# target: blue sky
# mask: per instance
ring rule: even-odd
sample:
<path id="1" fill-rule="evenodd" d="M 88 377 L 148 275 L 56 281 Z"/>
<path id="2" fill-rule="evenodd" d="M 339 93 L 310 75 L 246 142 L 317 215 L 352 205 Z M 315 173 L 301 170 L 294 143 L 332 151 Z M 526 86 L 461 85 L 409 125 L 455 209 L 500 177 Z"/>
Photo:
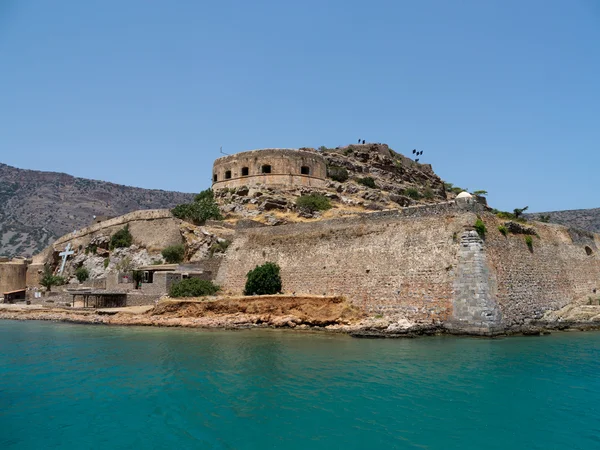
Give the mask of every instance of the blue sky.
<path id="1" fill-rule="evenodd" d="M 326 1 L 215 1 L 107 0 L 92 2 L 76 0 L 0 0 L 0 162 L 23 168 L 68 172 L 73 175 L 150 188 L 196 192 L 209 187 L 212 162 L 222 146 L 227 153 L 266 147 L 337 146 L 355 142 L 359 137 L 372 142 L 384 142 L 405 155 L 415 148 L 425 151 L 422 158 L 445 180 L 471 190 L 487 189 L 491 206 L 507 210 L 528 205 L 532 211 L 600 207 L 598 184 L 600 160 L 600 5 L 596 0 L 512 0 Z"/>

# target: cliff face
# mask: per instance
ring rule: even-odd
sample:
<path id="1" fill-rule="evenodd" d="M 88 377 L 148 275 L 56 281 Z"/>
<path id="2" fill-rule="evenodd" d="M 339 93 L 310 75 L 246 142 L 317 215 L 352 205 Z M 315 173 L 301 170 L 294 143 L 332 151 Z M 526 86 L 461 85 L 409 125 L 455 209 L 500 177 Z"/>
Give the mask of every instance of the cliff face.
<path id="1" fill-rule="evenodd" d="M 178 204 L 191 201 L 194 195 L 160 190 L 151 190 L 74 177 L 66 174 L 19 169 L 0 163 L 0 256 L 30 256 L 40 251 L 58 237 L 74 230 L 91 224 L 94 216 L 117 216 L 140 209 L 170 208 Z"/>

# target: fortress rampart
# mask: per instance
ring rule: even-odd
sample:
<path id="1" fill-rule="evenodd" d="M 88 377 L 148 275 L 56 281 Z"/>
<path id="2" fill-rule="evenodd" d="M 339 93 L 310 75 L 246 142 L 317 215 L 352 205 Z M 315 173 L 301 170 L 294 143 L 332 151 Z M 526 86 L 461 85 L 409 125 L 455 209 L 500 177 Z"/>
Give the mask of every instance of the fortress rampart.
<path id="1" fill-rule="evenodd" d="M 490 214 L 481 214 L 489 230 L 484 242 L 473 229 L 477 213 L 457 209 L 448 204 L 427 208 L 413 208 L 412 214 L 375 213 L 369 217 L 364 217 L 240 230 L 228 251 L 217 276 L 217 282 L 227 290 L 237 294 L 243 292 L 247 271 L 270 260 L 280 265 L 284 293 L 342 295 L 370 313 L 404 317 L 414 322 L 444 324 L 449 328 L 464 332 L 487 333 L 507 327 L 522 325 L 529 320 L 541 318 L 546 311 L 558 309 L 571 302 L 600 290 L 600 236 L 594 235 L 585 242 L 574 242 L 568 228 L 550 224 L 534 223 L 540 237 L 533 237 L 532 251 L 526 245 L 524 236 L 518 234 L 505 237 L 497 230 L 503 221 Z"/>
<path id="2" fill-rule="evenodd" d="M 315 187 L 324 187 L 326 183 L 327 170 L 324 158 L 314 151 L 286 149 L 264 149 L 244 152 L 220 158 L 215 161 L 213 167 L 213 189 L 219 189 L 243 186 L 262 185 L 268 185 L 284 187 L 302 186 Z"/>

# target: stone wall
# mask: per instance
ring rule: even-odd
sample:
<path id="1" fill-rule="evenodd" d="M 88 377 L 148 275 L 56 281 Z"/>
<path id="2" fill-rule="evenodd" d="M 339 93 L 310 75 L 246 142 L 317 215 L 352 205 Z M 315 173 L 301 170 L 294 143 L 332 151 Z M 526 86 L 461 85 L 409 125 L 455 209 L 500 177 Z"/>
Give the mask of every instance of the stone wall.
<path id="1" fill-rule="evenodd" d="M 8 262 L 0 263 L 0 297 L 4 292 L 8 292 L 26 288 L 27 263 L 19 261 L 17 262 Z"/>
<path id="2" fill-rule="evenodd" d="M 401 315 L 415 321 L 428 322 L 445 321 L 452 313 L 453 284 L 458 245 L 453 243 L 453 234 L 462 232 L 464 225 L 456 215 L 436 214 L 433 207 L 429 216 L 404 216 L 376 213 L 366 217 L 245 230 L 240 232 L 229 248 L 216 280 L 227 290 L 237 294 L 243 292 L 247 271 L 269 260 L 281 265 L 284 293 L 291 294 L 344 295 L 353 303 L 374 314 Z"/>
<path id="3" fill-rule="evenodd" d="M 600 291 L 600 264 L 597 235 L 574 241 L 566 227 L 537 222 L 533 224 L 540 237 L 533 237 L 533 251 L 529 250 L 523 235 L 502 236 L 497 227 L 504 222 L 491 214 L 478 212 L 488 226 L 488 233 L 483 241 L 472 228 L 478 215 L 474 212 L 461 210 L 449 203 L 425 208 L 415 208 L 408 212 L 382 212 L 355 218 L 240 230 L 229 248 L 217 276 L 216 282 L 233 294 L 242 294 L 248 270 L 270 260 L 280 265 L 284 292 L 290 294 L 344 295 L 354 304 L 373 314 L 404 317 L 412 321 L 424 323 L 445 323 L 448 327 L 464 331 L 484 332 L 526 323 L 531 319 L 540 318 L 546 310 L 555 310 L 581 297 L 592 294 L 593 289 Z M 591 256 L 585 247 L 593 247 Z"/>
<path id="4" fill-rule="evenodd" d="M 325 179 L 327 175 L 326 162 L 321 155 L 313 151 L 286 149 L 263 149 L 240 153 L 220 158 L 215 161 L 213 167 L 213 189 L 217 189 L 257 185 L 268 185 L 289 187 L 296 186 L 325 187 L 326 183 Z M 264 173 L 263 166 L 269 166 L 271 173 Z"/>
<path id="5" fill-rule="evenodd" d="M 593 295 L 594 288 L 600 292 L 600 264 L 597 235 L 587 239 L 573 241 L 572 231 L 562 226 L 537 222 L 534 225 L 539 237 L 534 236 L 532 250 L 528 248 L 523 235 L 510 235 L 504 237 L 497 229 L 502 222 L 494 217 L 485 217 L 488 230 L 485 244 L 487 256 L 496 279 L 496 297 L 502 312 L 503 323 L 509 326 L 526 323 L 530 319 L 541 318 L 545 311 L 559 309 L 573 301 Z M 593 247 L 593 254 L 588 255 L 585 249 L 586 245 Z"/>
<path id="6" fill-rule="evenodd" d="M 168 246 L 183 243 L 179 228 L 180 220 L 173 217 L 169 210 L 140 210 L 84 228 L 59 238 L 53 245 L 55 251 L 64 249 L 69 242 L 73 248 L 85 248 L 95 236 L 109 236 L 129 224 L 129 230 L 133 237 L 133 244 L 146 248 L 150 252 L 157 252 Z"/>

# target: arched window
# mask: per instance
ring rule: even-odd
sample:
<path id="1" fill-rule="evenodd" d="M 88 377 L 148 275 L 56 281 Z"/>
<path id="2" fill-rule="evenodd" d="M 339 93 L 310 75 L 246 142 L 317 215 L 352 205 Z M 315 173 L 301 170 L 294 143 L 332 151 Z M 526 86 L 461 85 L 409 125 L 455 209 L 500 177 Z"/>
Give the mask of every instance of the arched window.
<path id="1" fill-rule="evenodd" d="M 585 250 L 587 255 L 589 256 L 593 254 L 593 253 L 592 249 L 588 246 L 585 246 Z"/>
<path id="2" fill-rule="evenodd" d="M 243 167 L 241 170 L 241 175 L 244 176 L 248 176 L 249 174 L 249 168 L 247 167 Z"/>
<path id="3" fill-rule="evenodd" d="M 272 169 L 271 166 L 272 165 L 263 165 L 261 168 L 261 172 L 264 174 L 270 174 Z"/>
<path id="4" fill-rule="evenodd" d="M 218 181 L 218 177 L 216 173 L 214 174 L 213 175 L 213 182 L 217 182 Z"/>
<path id="5" fill-rule="evenodd" d="M 301 174 L 304 175 L 310 175 L 310 168 L 307 166 L 302 166 L 301 169 Z"/>
<path id="6" fill-rule="evenodd" d="M 229 170 L 225 172 L 225 179 L 231 179 L 231 177 L 232 175 L 230 170 Z"/>

